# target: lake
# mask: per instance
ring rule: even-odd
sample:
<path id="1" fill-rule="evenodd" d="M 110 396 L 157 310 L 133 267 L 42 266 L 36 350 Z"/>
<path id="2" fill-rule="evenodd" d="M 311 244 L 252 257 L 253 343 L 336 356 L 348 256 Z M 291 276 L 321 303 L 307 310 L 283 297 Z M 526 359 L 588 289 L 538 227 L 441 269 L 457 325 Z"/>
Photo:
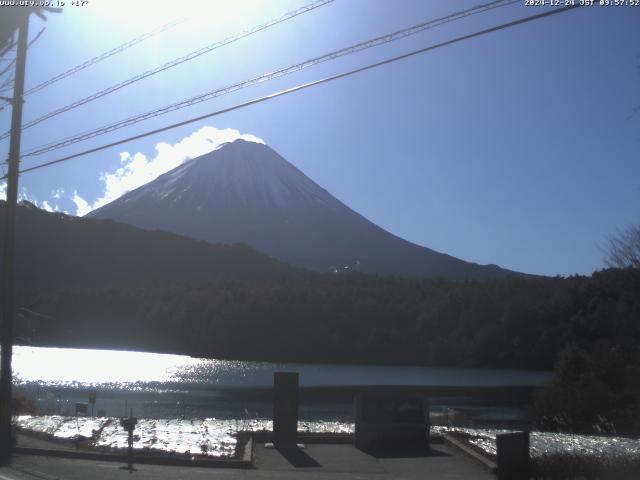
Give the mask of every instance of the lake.
<path id="1" fill-rule="evenodd" d="M 209 456 L 226 457 L 234 455 L 237 431 L 271 430 L 271 405 L 268 397 L 254 394 L 271 388 L 274 371 L 298 371 L 301 387 L 355 387 L 361 385 L 466 386 L 504 387 L 542 387 L 551 381 L 551 372 L 386 366 L 370 366 L 252 362 L 202 359 L 185 356 L 118 351 L 47 348 L 18 346 L 14 348 L 14 382 L 16 390 L 28 393 L 38 408 L 38 414 L 15 417 L 15 424 L 23 429 L 61 439 L 92 439 L 91 444 L 100 447 L 121 449 L 126 447 L 127 438 L 116 417 L 127 415 L 132 411 L 139 419 L 133 448 L 184 453 L 206 451 Z M 622 456 L 630 457 L 640 455 L 637 441 L 620 437 L 603 437 L 531 432 L 532 457 L 566 451 L 577 455 Z M 351 402 L 324 401 L 301 403 L 299 431 L 325 433 L 352 433 L 354 428 Z M 468 436 L 471 443 L 491 454 L 495 454 L 495 434 L 506 430 L 432 426 L 432 433 L 455 431 Z M 490 404 L 480 405 L 455 406 L 454 412 L 476 410 L 476 419 L 513 419 L 520 409 Z M 95 418 L 73 416 L 76 402 L 86 402 L 90 390 L 96 390 Z M 450 410 L 447 399 L 440 399 L 440 403 L 432 403 L 432 417 L 447 425 Z"/>
<path id="2" fill-rule="evenodd" d="M 94 411 L 104 416 L 128 415 L 132 407 L 136 416 L 158 418 L 202 418 L 211 417 L 232 419 L 266 417 L 270 415 L 270 403 L 254 392 L 268 390 L 272 384 L 274 371 L 295 371 L 300 373 L 300 386 L 322 388 L 379 385 L 478 387 L 542 387 L 550 382 L 552 372 L 504 370 L 329 364 L 310 364 L 255 362 L 193 358 L 188 356 L 122 351 L 15 346 L 13 359 L 14 381 L 17 390 L 27 392 L 40 412 L 51 414 L 72 414 L 77 402 L 86 402 L 89 390 L 98 392 Z M 351 405 L 343 402 L 317 402 L 312 405 L 301 405 L 301 418 L 316 419 L 333 419 L 351 415 Z"/>

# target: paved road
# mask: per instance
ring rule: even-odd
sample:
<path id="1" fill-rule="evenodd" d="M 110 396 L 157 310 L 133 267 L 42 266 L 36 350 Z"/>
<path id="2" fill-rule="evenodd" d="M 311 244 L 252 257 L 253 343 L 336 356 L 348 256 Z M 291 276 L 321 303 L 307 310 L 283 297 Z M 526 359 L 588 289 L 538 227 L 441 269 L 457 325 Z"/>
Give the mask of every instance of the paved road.
<path id="1" fill-rule="evenodd" d="M 179 480 L 216 479 L 227 480 L 244 479 L 253 480 L 294 479 L 351 480 L 362 479 L 385 480 L 459 480 L 495 480 L 495 476 L 474 461 L 445 445 L 434 445 L 431 455 L 411 458 L 377 458 L 363 453 L 349 445 L 308 445 L 306 449 L 280 452 L 258 443 L 254 451 L 255 469 L 247 470 L 146 465 L 137 465 L 133 473 L 123 468 L 122 464 L 106 461 L 95 461 L 26 455 L 15 455 L 13 467 L 0 469 L 0 480 L 82 480 L 93 479 L 100 480 L 115 479 L 139 480 L 164 479 Z"/>

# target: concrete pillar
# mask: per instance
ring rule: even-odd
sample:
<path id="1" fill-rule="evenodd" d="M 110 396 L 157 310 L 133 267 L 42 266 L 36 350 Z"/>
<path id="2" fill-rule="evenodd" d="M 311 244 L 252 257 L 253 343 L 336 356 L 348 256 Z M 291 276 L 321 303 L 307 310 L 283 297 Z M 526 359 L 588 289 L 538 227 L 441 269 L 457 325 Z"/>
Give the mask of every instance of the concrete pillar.
<path id="1" fill-rule="evenodd" d="M 287 445 L 295 445 L 297 441 L 298 408 L 299 398 L 298 394 L 299 376 L 298 372 L 274 372 L 274 379 L 273 428 L 274 437 L 273 435 L 274 444 Z"/>
<path id="2" fill-rule="evenodd" d="M 523 432 L 519 432 L 500 434 L 496 435 L 497 451 L 498 480 L 529 480 L 529 431 Z"/>
<path id="3" fill-rule="evenodd" d="M 390 449 L 404 449 L 414 450 L 428 447 L 429 441 L 429 400 L 405 387 L 385 387 L 383 388 L 369 388 L 356 395 L 355 402 L 355 433 L 354 440 L 356 448 L 363 450 Z"/>

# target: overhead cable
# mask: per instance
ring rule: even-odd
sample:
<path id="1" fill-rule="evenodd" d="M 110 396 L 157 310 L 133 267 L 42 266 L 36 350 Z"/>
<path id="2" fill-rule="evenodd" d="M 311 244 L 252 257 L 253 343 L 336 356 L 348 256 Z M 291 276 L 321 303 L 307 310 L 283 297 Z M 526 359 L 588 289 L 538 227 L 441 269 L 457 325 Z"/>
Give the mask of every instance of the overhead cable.
<path id="1" fill-rule="evenodd" d="M 149 32 L 145 33 L 114 48 L 73 67 L 51 78 L 24 91 L 24 96 L 29 95 L 45 88 L 61 80 L 77 73 L 95 64 L 121 52 L 148 39 L 173 28 L 186 20 L 181 19 L 169 22 Z"/>
<path id="2" fill-rule="evenodd" d="M 292 65 L 263 74 L 256 77 L 219 88 L 140 114 L 100 127 L 87 131 L 27 150 L 22 156 L 29 157 L 38 155 L 61 148 L 138 123 L 142 121 L 181 109 L 270 80 L 288 75 L 318 64 L 401 39 L 438 26 L 472 15 L 519 2 L 521 0 L 497 0 L 462 11 L 428 21 L 344 48 Z"/>
<path id="3" fill-rule="evenodd" d="M 52 111 L 23 124 L 22 129 L 24 130 L 51 118 L 103 97 L 139 81 L 162 72 L 171 68 L 199 57 L 211 51 L 257 33 L 270 27 L 335 1 L 336 0 L 316 0 L 315 2 L 285 14 L 277 18 L 206 46 L 154 68 L 141 73 L 135 76 L 99 91 L 81 99 Z M 0 140 L 6 138 L 11 134 L 8 131 L 0 135 Z"/>
<path id="4" fill-rule="evenodd" d="M 303 84 L 252 100 L 183 121 L 106 144 L 34 166 L 20 170 L 20 174 L 37 170 L 64 162 L 122 144 L 189 124 L 263 102 L 295 92 L 359 73 L 402 60 L 446 46 L 519 25 L 572 10 L 580 7 L 580 5 L 570 5 L 523 18 L 449 40 L 404 54 L 315 81 Z"/>

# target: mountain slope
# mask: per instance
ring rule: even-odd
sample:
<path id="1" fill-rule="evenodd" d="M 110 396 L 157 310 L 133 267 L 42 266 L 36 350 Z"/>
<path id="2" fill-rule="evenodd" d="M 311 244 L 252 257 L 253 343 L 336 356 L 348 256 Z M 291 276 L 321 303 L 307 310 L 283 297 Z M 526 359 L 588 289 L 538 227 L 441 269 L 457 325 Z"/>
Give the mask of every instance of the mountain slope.
<path id="1" fill-rule="evenodd" d="M 496 266 L 471 263 L 408 242 L 384 230 L 349 208 L 307 177 L 268 146 L 237 139 L 210 153 L 190 161 L 88 215 L 95 218 L 111 219 L 147 229 L 160 229 L 215 243 L 231 243 L 244 242 L 269 255 L 292 264 L 320 271 L 355 269 L 368 273 L 391 274 L 415 277 L 442 277 L 452 279 L 490 279 L 514 273 Z"/>
<path id="2" fill-rule="evenodd" d="M 16 230 L 16 283 L 18 288 L 60 288 L 68 286 L 100 287 L 121 283 L 150 285 L 173 282 L 199 282 L 215 280 L 269 279 L 301 275 L 300 271 L 266 256 L 245 245 L 221 246 L 207 243 L 165 232 L 151 232 L 115 222 L 73 217 L 60 213 L 48 213 L 28 203 L 24 202 L 18 207 Z M 6 202 L 0 200 L 0 223 L 4 220 Z M 0 237 L 0 249 L 3 241 Z"/>

